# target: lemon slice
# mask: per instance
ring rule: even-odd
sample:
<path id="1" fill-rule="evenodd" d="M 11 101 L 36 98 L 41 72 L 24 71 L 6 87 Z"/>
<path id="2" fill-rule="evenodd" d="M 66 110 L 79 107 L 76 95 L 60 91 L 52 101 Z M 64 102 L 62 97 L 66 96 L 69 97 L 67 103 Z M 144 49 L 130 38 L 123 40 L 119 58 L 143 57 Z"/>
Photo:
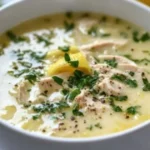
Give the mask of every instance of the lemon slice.
<path id="1" fill-rule="evenodd" d="M 50 76 L 66 72 L 72 73 L 77 69 L 85 73 L 89 74 L 91 71 L 89 64 L 85 57 L 82 53 L 78 51 L 77 53 L 69 54 L 69 55 L 71 59 L 71 61 L 79 61 L 79 63 L 78 68 L 73 68 L 75 67 L 71 66 L 71 64 L 65 61 L 64 56 L 64 52 L 62 56 L 62 57 L 58 59 L 58 61 L 49 66 L 47 72 L 49 76 Z"/>
<path id="2" fill-rule="evenodd" d="M 47 57 L 45 58 L 50 59 L 62 57 L 64 56 L 64 52 L 60 50 L 56 49 L 58 50 L 52 50 L 47 53 Z M 73 54 L 79 52 L 78 48 L 75 46 L 71 46 L 69 51 L 68 54 Z"/>

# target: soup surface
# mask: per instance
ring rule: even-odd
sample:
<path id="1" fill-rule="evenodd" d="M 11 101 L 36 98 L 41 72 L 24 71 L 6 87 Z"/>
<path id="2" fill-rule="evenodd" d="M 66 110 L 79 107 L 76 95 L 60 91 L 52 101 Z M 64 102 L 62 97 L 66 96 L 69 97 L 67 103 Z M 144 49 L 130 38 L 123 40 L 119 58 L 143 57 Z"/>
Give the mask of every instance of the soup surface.
<path id="1" fill-rule="evenodd" d="M 139 27 L 131 24 L 120 19 L 102 15 L 90 13 L 78 13 L 66 12 L 68 13 L 41 17 L 36 19 L 31 20 L 21 24 L 0 36 L 0 114 L 0 118 L 6 120 L 11 124 L 29 131 L 50 136 L 67 137 L 85 137 L 100 136 L 117 132 L 133 127 L 145 121 L 149 120 L 150 114 L 150 34 Z"/>

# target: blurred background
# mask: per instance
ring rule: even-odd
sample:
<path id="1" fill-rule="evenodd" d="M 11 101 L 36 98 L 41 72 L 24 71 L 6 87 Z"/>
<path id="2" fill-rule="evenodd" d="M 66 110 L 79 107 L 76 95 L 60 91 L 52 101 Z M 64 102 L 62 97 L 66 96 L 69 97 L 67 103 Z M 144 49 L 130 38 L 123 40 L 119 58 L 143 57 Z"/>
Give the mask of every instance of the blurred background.
<path id="1" fill-rule="evenodd" d="M 141 2 L 145 4 L 150 6 L 150 0 L 138 0 Z M 6 4 L 7 3 L 13 0 L 0 0 L 0 5 Z"/>

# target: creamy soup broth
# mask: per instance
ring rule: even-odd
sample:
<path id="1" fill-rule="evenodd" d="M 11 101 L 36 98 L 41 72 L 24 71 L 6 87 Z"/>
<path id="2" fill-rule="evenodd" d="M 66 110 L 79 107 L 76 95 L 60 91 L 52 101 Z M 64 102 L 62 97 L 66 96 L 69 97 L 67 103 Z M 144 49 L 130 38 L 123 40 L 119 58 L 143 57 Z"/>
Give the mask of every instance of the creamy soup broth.
<path id="1" fill-rule="evenodd" d="M 0 36 L 0 112 L 0 118 L 15 126 L 22 128 L 28 131 L 50 136 L 65 137 L 87 137 L 100 136 L 125 130 L 146 121 L 150 118 L 150 51 L 150 34 L 141 28 L 120 19 L 98 14 L 88 13 L 76 13 L 68 12 L 66 13 L 46 16 L 24 22 L 8 31 Z"/>

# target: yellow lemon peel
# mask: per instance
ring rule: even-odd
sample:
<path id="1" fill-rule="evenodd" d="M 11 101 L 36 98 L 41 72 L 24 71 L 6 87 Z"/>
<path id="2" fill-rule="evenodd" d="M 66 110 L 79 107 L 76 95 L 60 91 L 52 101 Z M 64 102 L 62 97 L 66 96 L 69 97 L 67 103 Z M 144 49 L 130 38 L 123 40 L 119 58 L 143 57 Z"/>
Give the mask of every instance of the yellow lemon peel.
<path id="1" fill-rule="evenodd" d="M 79 61 L 79 64 L 77 68 L 75 68 L 69 63 L 65 61 L 64 56 L 65 53 L 60 51 L 61 50 L 56 50 L 56 52 L 52 51 L 53 55 L 57 54 L 56 55 L 57 57 L 60 56 L 58 60 L 54 63 L 49 66 L 47 70 L 47 74 L 50 76 L 66 72 L 72 73 L 77 69 L 85 73 L 89 74 L 91 71 L 89 64 L 85 57 L 77 48 L 73 47 L 71 47 L 69 52 L 68 53 L 70 57 L 71 61 Z M 52 57 L 52 54 L 49 53 L 47 57 L 50 58 L 51 55 Z"/>

